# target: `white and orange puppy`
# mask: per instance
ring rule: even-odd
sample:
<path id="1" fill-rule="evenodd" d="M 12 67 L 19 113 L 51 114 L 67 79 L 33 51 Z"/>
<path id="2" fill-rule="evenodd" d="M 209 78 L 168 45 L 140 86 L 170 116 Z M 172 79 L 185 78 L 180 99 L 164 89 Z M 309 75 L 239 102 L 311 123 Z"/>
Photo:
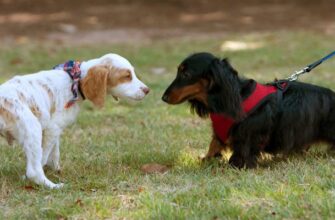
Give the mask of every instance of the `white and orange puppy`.
<path id="1" fill-rule="evenodd" d="M 42 167 L 46 165 L 55 170 L 60 170 L 59 155 L 59 148 L 60 136 L 65 128 L 70 124 L 74 122 L 79 111 L 79 104 L 86 98 L 99 107 L 103 107 L 107 95 L 111 95 L 115 98 L 119 98 L 129 100 L 141 100 L 148 94 L 149 88 L 136 77 L 133 67 L 128 60 L 116 54 L 107 54 L 100 58 L 94 59 L 84 62 L 72 62 L 73 67 L 59 68 L 22 76 L 17 76 L 6 82 L 0 86 L 0 134 L 6 138 L 10 144 L 14 139 L 22 146 L 25 152 L 27 161 L 26 168 L 26 177 L 37 184 L 45 186 L 49 188 L 61 188 L 63 184 L 55 184 L 46 177 Z"/>

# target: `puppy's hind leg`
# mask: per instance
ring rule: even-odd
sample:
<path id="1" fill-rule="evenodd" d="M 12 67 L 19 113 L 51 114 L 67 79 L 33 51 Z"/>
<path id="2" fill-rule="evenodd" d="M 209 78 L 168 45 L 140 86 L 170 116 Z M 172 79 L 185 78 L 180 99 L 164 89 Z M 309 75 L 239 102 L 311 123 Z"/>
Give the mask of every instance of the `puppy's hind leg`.
<path id="1" fill-rule="evenodd" d="M 51 127 L 53 128 L 49 128 L 44 131 L 43 136 L 43 151 L 42 164 L 43 166 L 47 165 L 49 167 L 53 170 L 58 171 L 60 170 L 59 157 L 59 144 L 60 130 L 55 126 Z"/>
<path id="2" fill-rule="evenodd" d="M 19 120 L 18 125 L 20 128 L 20 132 L 21 132 L 19 140 L 23 147 L 25 152 L 27 161 L 26 174 L 27 178 L 31 180 L 37 184 L 45 186 L 52 189 L 57 188 L 61 188 L 64 184 L 55 184 L 48 179 L 45 175 L 43 170 L 42 161 L 43 150 L 42 147 L 42 129 L 40 124 L 36 117 L 30 112 L 26 112 L 24 120 L 25 121 Z"/>
<path id="3" fill-rule="evenodd" d="M 46 165 L 52 169 L 52 170 L 60 172 L 59 171 L 61 170 L 60 163 L 60 158 L 59 141 L 59 136 L 56 141 L 55 139 L 55 143 L 49 156 L 47 160 L 47 161 Z"/>

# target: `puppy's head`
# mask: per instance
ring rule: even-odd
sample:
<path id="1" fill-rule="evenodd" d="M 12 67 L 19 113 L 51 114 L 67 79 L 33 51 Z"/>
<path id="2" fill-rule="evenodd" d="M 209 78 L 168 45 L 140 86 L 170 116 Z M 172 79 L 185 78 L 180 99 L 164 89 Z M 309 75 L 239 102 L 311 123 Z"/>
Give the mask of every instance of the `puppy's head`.
<path id="1" fill-rule="evenodd" d="M 141 100 L 149 93 L 150 89 L 142 82 L 138 79 L 135 73 L 134 68 L 129 61 L 122 57 L 116 54 L 108 54 L 98 59 L 87 62 L 93 63 L 89 68 L 85 77 L 81 81 L 81 88 L 85 96 L 94 104 L 99 107 L 103 107 L 105 100 L 107 94 L 111 95 L 117 99 L 133 100 L 137 101 Z"/>
<path id="2" fill-rule="evenodd" d="M 167 89 L 162 98 L 162 100 L 170 104 L 178 104 L 189 100 L 192 109 L 200 116 L 207 116 L 209 112 L 221 113 L 225 113 L 235 118 L 239 115 L 241 101 L 240 99 L 237 72 L 234 70 L 226 59 L 221 60 L 209 53 L 197 53 L 188 57 L 179 65 L 177 75 L 175 79 Z"/>

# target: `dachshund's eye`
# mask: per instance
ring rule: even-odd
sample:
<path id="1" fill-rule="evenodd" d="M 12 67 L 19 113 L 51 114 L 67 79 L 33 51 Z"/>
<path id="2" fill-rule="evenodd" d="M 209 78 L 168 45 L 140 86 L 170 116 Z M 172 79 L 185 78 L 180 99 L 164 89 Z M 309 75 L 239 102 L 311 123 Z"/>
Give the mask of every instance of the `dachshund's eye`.
<path id="1" fill-rule="evenodd" d="M 191 77 L 191 74 L 188 72 L 182 72 L 180 75 L 181 78 L 183 79 L 187 79 Z"/>

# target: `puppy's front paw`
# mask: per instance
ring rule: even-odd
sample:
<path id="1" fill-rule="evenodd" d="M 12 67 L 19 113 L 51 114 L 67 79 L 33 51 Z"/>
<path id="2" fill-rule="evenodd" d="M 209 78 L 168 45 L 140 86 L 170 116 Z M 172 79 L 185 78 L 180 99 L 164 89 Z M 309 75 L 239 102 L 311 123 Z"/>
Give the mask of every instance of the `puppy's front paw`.
<path id="1" fill-rule="evenodd" d="M 59 189 L 64 187 L 66 185 L 63 183 L 58 183 L 60 184 L 55 184 L 55 187 L 52 189 Z"/>
<path id="2" fill-rule="evenodd" d="M 58 184 L 54 184 L 46 186 L 51 189 L 55 189 L 55 190 L 63 188 L 65 185 L 64 183 L 60 183 Z"/>

